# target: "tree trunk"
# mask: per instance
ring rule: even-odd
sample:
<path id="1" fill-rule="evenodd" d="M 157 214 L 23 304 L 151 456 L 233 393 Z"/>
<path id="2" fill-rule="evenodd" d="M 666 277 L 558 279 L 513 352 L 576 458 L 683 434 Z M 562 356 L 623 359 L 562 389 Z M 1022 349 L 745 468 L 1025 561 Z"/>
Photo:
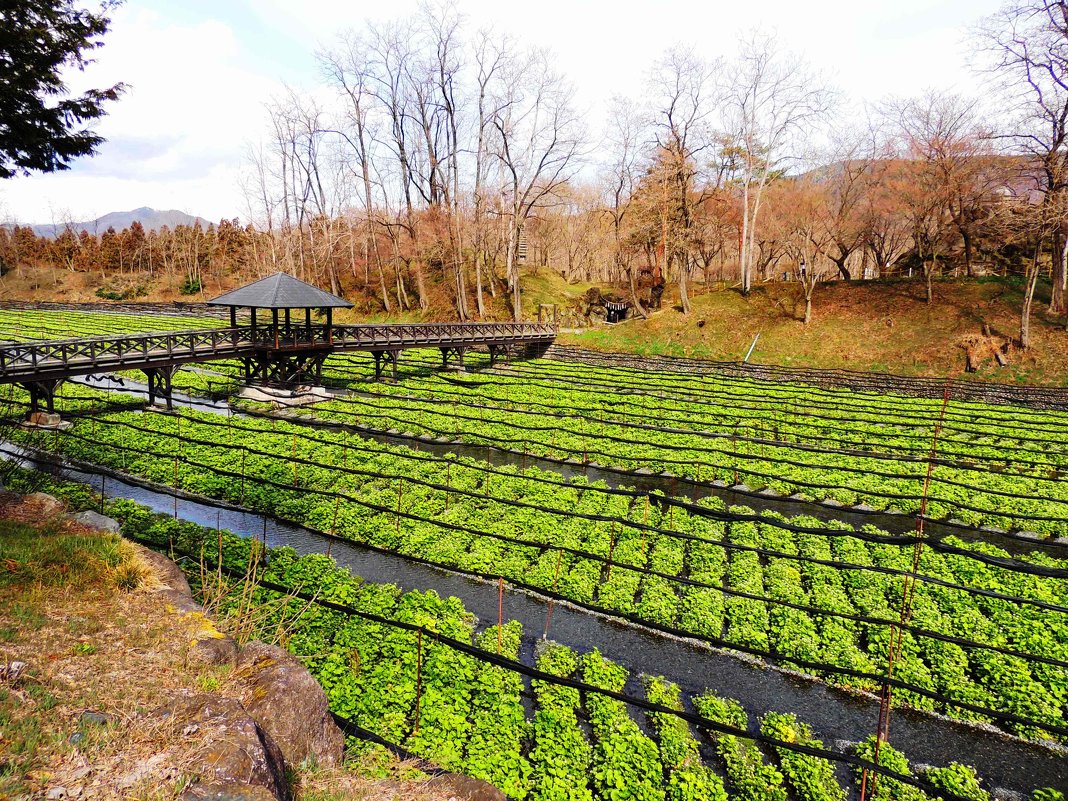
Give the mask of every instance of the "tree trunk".
<path id="1" fill-rule="evenodd" d="M 476 274 L 476 296 L 477 312 L 479 319 L 485 318 L 485 305 L 483 295 L 482 270 L 481 268 L 482 256 L 480 249 L 476 248 L 474 255 Z"/>
<path id="2" fill-rule="evenodd" d="M 1054 238 L 1054 251 L 1052 255 L 1052 291 L 1050 307 L 1050 312 L 1054 314 L 1068 314 L 1068 242 L 1063 231 L 1058 231 Z"/>
<path id="3" fill-rule="evenodd" d="M 968 278 L 972 277 L 973 267 L 972 239 L 970 234 L 966 229 L 962 228 L 960 232 L 963 240 L 966 275 Z"/>
<path id="4" fill-rule="evenodd" d="M 845 266 L 848 259 L 848 254 L 844 257 L 837 258 L 832 256 L 831 259 L 836 266 L 843 279 L 850 282 L 852 279 L 850 270 Z"/>
<path id="5" fill-rule="evenodd" d="M 748 251 L 749 228 L 750 224 L 749 215 L 749 189 L 747 184 L 743 191 L 743 213 L 739 244 L 739 264 L 743 295 L 748 295 L 751 288 L 751 277 L 749 264 L 750 258 Z"/>
<path id="6" fill-rule="evenodd" d="M 509 225 L 506 259 L 506 271 L 512 292 L 512 313 L 514 322 L 520 322 L 522 313 L 518 269 L 515 257 L 519 235 L 517 228 L 516 217 L 514 213 Z"/>
<path id="7" fill-rule="evenodd" d="M 638 296 L 633 267 L 632 265 L 627 271 L 628 275 L 631 299 L 632 304 L 636 312 L 644 319 L 648 319 L 648 313 L 642 305 Z"/>
<path id="8" fill-rule="evenodd" d="M 1027 277 L 1027 283 L 1021 311 L 1020 334 L 1020 343 L 1023 350 L 1029 349 L 1031 344 L 1030 329 L 1030 321 L 1034 296 L 1039 270 L 1039 255 L 1041 247 L 1040 242 L 1036 247 Z"/>
<path id="9" fill-rule="evenodd" d="M 688 286 L 687 282 L 688 278 L 689 266 L 687 259 L 684 257 L 680 259 L 679 272 L 679 281 L 680 303 L 684 314 L 689 314 L 691 310 L 691 306 L 688 291 Z"/>

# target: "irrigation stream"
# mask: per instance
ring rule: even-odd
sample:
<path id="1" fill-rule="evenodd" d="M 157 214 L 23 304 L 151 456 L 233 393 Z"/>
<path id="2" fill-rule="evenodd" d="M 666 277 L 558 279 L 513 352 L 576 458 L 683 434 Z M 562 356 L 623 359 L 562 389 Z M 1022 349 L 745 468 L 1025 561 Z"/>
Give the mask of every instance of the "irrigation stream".
<path id="1" fill-rule="evenodd" d="M 596 645 L 606 657 L 624 665 L 636 676 L 644 672 L 664 676 L 692 694 L 708 689 L 740 701 L 748 713 L 754 730 L 759 716 L 769 710 L 797 713 L 835 751 L 874 732 L 878 713 L 877 698 L 854 694 L 689 641 L 678 639 L 556 602 L 547 636 L 583 653 Z M 443 596 L 456 596 L 487 626 L 496 622 L 498 611 L 498 585 L 397 555 L 329 537 L 297 525 L 109 471 L 91 472 L 59 463 L 48 457 L 34 458 L 9 443 L 0 453 L 3 458 L 26 460 L 38 468 L 98 487 L 103 485 L 106 496 L 130 499 L 157 511 L 208 527 L 220 526 L 242 536 L 263 538 L 272 546 L 289 546 L 301 554 L 329 552 L 337 561 L 368 581 L 393 583 L 405 590 L 433 589 Z M 975 765 L 993 786 L 1023 792 L 1042 786 L 1068 787 L 1068 762 L 1063 749 L 1054 749 L 922 712 L 894 710 L 892 739 L 914 763 L 941 765 L 957 760 Z M 505 586 L 503 608 L 506 619 L 520 621 L 525 629 L 521 659 L 533 665 L 534 648 L 546 629 L 549 599 Z M 637 692 L 634 678 L 627 692 Z"/>
<path id="2" fill-rule="evenodd" d="M 282 411 L 278 417 L 300 424 L 325 429 L 344 427 L 367 439 L 397 447 L 405 447 L 438 456 L 452 456 L 483 461 L 495 466 L 534 467 L 569 479 L 579 477 L 591 482 L 603 482 L 611 488 L 626 488 L 696 501 L 713 495 L 729 506 L 746 506 L 757 511 L 773 511 L 788 517 L 807 515 L 823 521 L 838 521 L 857 528 L 872 525 L 893 534 L 914 534 L 916 523 L 915 515 L 836 505 L 753 491 L 743 487 L 724 486 L 722 482 L 704 482 L 672 475 L 633 471 L 574 460 L 537 456 L 490 445 L 478 445 L 393 431 L 386 432 L 357 424 L 326 420 Z M 981 541 L 1000 547 L 1014 557 L 1038 551 L 1057 558 L 1063 557 L 1067 537 L 1052 545 L 1043 542 L 1039 535 L 1012 534 L 930 519 L 924 522 L 925 537 L 938 540 L 953 536 L 968 541 Z M 104 374 L 84 377 L 77 382 L 96 389 L 144 398 L 149 394 L 147 385 L 128 378 Z M 172 397 L 175 406 L 213 413 L 242 415 L 230 407 L 226 399 L 212 400 L 174 392 Z M 328 390 L 335 395 L 344 395 L 344 391 Z"/>

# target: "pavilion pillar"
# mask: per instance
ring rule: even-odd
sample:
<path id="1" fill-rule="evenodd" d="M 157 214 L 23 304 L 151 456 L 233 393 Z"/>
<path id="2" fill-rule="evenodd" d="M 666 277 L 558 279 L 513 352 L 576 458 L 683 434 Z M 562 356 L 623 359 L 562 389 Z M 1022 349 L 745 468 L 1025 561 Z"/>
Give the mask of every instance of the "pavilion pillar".
<path id="1" fill-rule="evenodd" d="M 279 317 L 277 308 L 272 308 L 272 315 L 274 335 L 274 347 L 277 351 L 279 347 Z"/>
<path id="2" fill-rule="evenodd" d="M 327 337 L 327 343 L 331 345 L 333 344 L 333 335 L 332 308 L 327 306 L 326 313 Z"/>

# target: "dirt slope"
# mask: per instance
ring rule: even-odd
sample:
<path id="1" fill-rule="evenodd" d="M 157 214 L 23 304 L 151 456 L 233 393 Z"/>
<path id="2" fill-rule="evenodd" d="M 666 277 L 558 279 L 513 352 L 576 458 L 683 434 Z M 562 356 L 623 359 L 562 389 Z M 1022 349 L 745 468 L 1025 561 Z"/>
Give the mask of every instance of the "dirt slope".
<path id="1" fill-rule="evenodd" d="M 913 375 L 942 376 L 964 374 L 965 353 L 961 346 L 963 338 L 982 334 L 985 325 L 995 337 L 1018 338 L 1021 292 L 1018 282 L 979 279 L 936 283 L 934 304 L 926 304 L 921 282 L 831 283 L 816 289 L 812 321 L 807 327 L 802 323 L 803 301 L 799 285 L 770 284 L 756 288 L 747 299 L 734 289 L 713 290 L 694 298 L 692 314 L 685 315 L 667 304 L 647 321 L 638 319 L 561 336 L 562 342 L 591 348 L 741 361 L 758 333 L 759 339 L 750 360 L 770 364 L 866 370 Z M 1068 386 L 1068 336 L 1062 320 L 1046 319 L 1044 292 L 1040 289 L 1032 324 L 1033 347 L 1027 353 L 1011 346 L 1008 367 L 997 367 L 991 358 L 974 377 L 984 380 Z"/>

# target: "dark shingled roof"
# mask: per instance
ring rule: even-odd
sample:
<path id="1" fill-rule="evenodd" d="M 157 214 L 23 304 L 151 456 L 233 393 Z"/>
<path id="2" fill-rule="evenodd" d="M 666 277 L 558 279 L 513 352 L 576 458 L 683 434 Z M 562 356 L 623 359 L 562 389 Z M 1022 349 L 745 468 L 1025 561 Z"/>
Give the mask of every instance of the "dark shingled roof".
<path id="1" fill-rule="evenodd" d="M 208 301 L 212 305 L 264 308 L 270 309 L 301 308 L 351 307 L 352 303 L 284 273 L 276 273 L 267 277 Z"/>

